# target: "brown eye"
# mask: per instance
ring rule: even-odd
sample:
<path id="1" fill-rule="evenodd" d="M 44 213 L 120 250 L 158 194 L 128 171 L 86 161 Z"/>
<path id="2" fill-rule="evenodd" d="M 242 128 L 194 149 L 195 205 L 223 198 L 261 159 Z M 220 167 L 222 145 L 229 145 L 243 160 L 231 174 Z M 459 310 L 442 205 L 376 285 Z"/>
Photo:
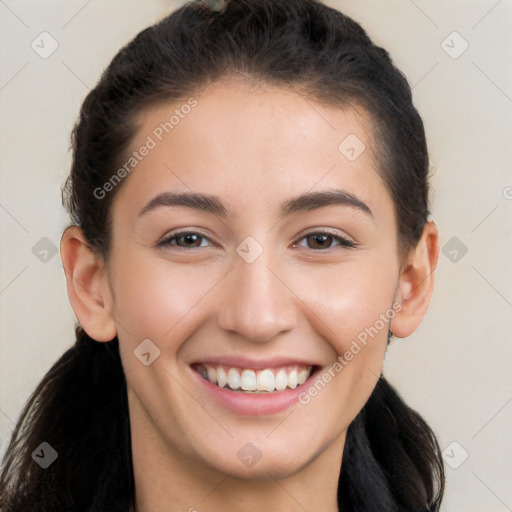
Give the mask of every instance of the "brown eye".
<path id="1" fill-rule="evenodd" d="M 158 245 L 161 246 L 176 246 L 182 248 L 197 248 L 203 246 L 202 241 L 204 240 L 208 240 L 208 238 L 202 234 L 197 232 L 182 232 L 172 234 L 168 237 L 161 241 Z"/>
<path id="2" fill-rule="evenodd" d="M 181 235 L 177 237 L 176 236 L 177 245 L 180 246 L 182 241 L 184 247 L 196 247 L 201 246 L 200 241 L 202 237 L 197 235 L 197 234 L 190 233 L 188 234 Z M 198 246 L 198 242 L 199 240 L 199 244 Z"/>
<path id="3" fill-rule="evenodd" d="M 308 235 L 306 238 L 310 241 L 309 248 L 316 249 L 325 249 L 330 247 L 334 238 L 330 235 L 324 234 L 315 234 L 313 235 Z"/>
<path id="4" fill-rule="evenodd" d="M 357 245 L 353 242 L 340 236 L 325 232 L 313 232 L 315 233 L 310 233 L 304 236 L 301 240 L 307 240 L 306 244 L 306 248 L 314 250 L 321 250 L 330 249 L 336 247 L 336 246 L 344 248 L 352 248 Z"/>

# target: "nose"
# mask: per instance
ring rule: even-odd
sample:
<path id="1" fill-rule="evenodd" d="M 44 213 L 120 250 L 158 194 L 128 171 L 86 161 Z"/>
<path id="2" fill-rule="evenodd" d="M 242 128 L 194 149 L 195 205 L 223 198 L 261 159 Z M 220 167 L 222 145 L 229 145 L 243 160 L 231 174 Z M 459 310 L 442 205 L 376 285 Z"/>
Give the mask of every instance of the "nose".
<path id="1" fill-rule="evenodd" d="M 236 257 L 233 268 L 227 277 L 228 281 L 224 283 L 218 318 L 218 326 L 225 330 L 237 333 L 246 339 L 256 342 L 265 342 L 270 340 L 280 333 L 294 328 L 297 320 L 297 312 L 295 302 L 296 297 L 279 271 L 277 266 L 270 261 L 265 250 L 254 262 L 248 263 L 241 258 Z"/>

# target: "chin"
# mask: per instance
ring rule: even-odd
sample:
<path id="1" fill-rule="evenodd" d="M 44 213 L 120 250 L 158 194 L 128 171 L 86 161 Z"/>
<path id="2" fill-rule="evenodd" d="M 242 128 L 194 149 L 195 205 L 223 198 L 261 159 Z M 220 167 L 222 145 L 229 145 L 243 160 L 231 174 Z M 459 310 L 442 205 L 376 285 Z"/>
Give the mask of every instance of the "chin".
<path id="1" fill-rule="evenodd" d="M 223 472 L 229 474 L 231 477 L 249 481 L 265 481 L 271 479 L 283 479 L 292 476 L 308 465 L 309 460 L 297 461 L 284 461 L 279 457 L 272 456 L 260 459 L 253 467 L 245 467 L 242 463 L 236 464 L 230 463 L 223 467 L 218 469 Z"/>
<path id="2" fill-rule="evenodd" d="M 321 448 L 312 451 L 313 446 L 300 443 L 300 446 L 285 445 L 281 443 L 274 445 L 267 440 L 265 446 L 258 442 L 236 441 L 231 440 L 231 445 L 214 453 L 203 454 L 202 458 L 208 466 L 215 470 L 243 480 L 258 481 L 287 478 L 307 467 L 325 449 Z M 259 448 L 254 445 L 258 444 Z"/>

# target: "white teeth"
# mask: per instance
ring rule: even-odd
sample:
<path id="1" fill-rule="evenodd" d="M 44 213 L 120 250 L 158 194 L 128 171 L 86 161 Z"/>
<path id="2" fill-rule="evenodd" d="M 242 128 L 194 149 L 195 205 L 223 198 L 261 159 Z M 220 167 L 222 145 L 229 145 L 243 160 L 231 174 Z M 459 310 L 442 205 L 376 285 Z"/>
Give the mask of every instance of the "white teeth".
<path id="1" fill-rule="evenodd" d="M 292 388 L 290 389 L 294 389 L 296 388 L 298 383 L 297 380 L 297 370 L 295 369 L 288 374 L 288 387 Z"/>
<path id="2" fill-rule="evenodd" d="M 257 387 L 256 384 L 256 375 L 254 371 L 250 370 L 243 370 L 240 380 L 240 386 L 243 390 L 250 391 L 255 391 Z"/>
<path id="3" fill-rule="evenodd" d="M 235 390 L 239 389 L 240 385 L 240 376 L 239 372 L 235 369 L 234 368 L 230 368 L 227 376 L 229 387 L 234 390 Z"/>
<path id="4" fill-rule="evenodd" d="M 225 371 L 222 367 L 218 367 L 217 370 L 217 382 L 216 381 L 215 383 L 215 379 L 210 380 L 213 384 L 217 383 L 219 387 L 225 387 L 225 386 L 227 382 L 227 376 Z"/>
<path id="5" fill-rule="evenodd" d="M 277 373 L 275 377 L 275 381 L 274 385 L 275 387 L 278 391 L 282 391 L 286 389 L 287 385 L 288 379 L 286 372 L 287 371 L 280 369 Z"/>
<path id="6" fill-rule="evenodd" d="M 258 390 L 270 392 L 274 391 L 274 375 L 272 371 L 268 369 L 266 369 L 258 373 L 257 378 L 257 382 L 256 386 Z"/>
<path id="7" fill-rule="evenodd" d="M 302 385 L 307 379 L 309 375 L 309 373 L 307 369 L 304 369 L 299 372 L 298 373 L 297 382 L 298 380 L 298 385 Z"/>
<path id="8" fill-rule="evenodd" d="M 210 367 L 207 367 L 207 377 L 209 381 L 213 383 L 217 383 L 217 372 L 214 368 Z"/>
<path id="9" fill-rule="evenodd" d="M 287 389 L 294 389 L 298 386 L 303 384 L 311 374 L 313 367 L 295 366 L 283 367 L 276 371 L 269 368 L 257 371 L 250 369 L 228 368 L 224 366 L 211 366 L 207 364 L 202 364 L 197 367 L 197 371 L 206 379 L 212 383 L 222 388 L 227 387 L 233 390 L 241 392 L 270 392 L 283 391 Z"/>

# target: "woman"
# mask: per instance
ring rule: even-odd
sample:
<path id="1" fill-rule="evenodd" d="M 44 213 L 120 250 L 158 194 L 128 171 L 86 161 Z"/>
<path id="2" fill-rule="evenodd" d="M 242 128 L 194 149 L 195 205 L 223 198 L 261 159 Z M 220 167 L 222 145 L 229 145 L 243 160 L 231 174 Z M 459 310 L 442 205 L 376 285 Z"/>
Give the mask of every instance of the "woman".
<path id="1" fill-rule="evenodd" d="M 73 222 L 62 236 L 61 251 L 70 300 L 78 319 L 75 344 L 44 377 L 22 412 L 5 456 L 1 478 L 2 510 L 123 511 L 216 510 L 439 511 L 445 477 L 437 439 L 423 419 L 404 403 L 382 375 L 383 358 L 391 335 L 406 337 L 418 327 L 429 305 L 440 242 L 435 224 L 428 219 L 428 157 L 422 121 L 412 103 L 410 88 L 386 52 L 373 44 L 360 26 L 346 16 L 313 0 L 233 0 L 228 3 L 189 3 L 156 25 L 145 30 L 120 51 L 86 99 L 73 134 L 73 165 L 63 196 Z"/>

